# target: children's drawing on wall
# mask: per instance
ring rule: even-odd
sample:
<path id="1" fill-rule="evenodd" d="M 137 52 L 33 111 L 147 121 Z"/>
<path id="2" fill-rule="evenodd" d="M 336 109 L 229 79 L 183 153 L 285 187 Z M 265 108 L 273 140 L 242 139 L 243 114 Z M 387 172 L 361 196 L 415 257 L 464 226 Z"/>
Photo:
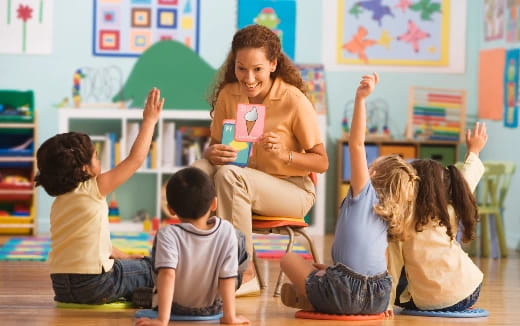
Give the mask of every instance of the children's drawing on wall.
<path id="1" fill-rule="evenodd" d="M 504 30 L 504 22 L 505 0 L 485 0 L 484 5 L 484 37 L 485 41 L 489 41 L 501 39 L 503 38 Z"/>
<path id="2" fill-rule="evenodd" d="M 504 115 L 503 119 L 505 127 L 515 128 L 518 127 L 518 116 L 519 96 L 519 71 L 520 53 L 520 49 L 511 49 L 506 52 L 504 75 Z"/>
<path id="3" fill-rule="evenodd" d="M 105 56 L 138 56 L 154 43 L 163 40 L 177 40 L 198 53 L 199 41 L 198 37 L 200 0 L 160 0 L 156 1 L 146 0 L 122 0 L 117 2 L 104 0 L 94 0 L 94 12 L 93 35 L 94 55 Z"/>
<path id="4" fill-rule="evenodd" d="M 447 24 L 449 17 L 449 11 L 442 7 L 446 1 L 422 1 L 414 3 L 410 1 L 400 1 L 394 5 L 395 1 L 381 1 L 368 0 L 362 1 L 344 0 L 339 2 L 342 16 L 338 41 L 341 45 L 338 51 L 338 61 L 353 64 L 366 64 L 370 63 L 381 64 L 424 64 L 445 65 L 447 61 L 447 53 L 446 49 L 449 37 Z"/>
<path id="5" fill-rule="evenodd" d="M 324 66 L 320 64 L 298 64 L 297 67 L 299 68 L 302 78 L 307 85 L 308 89 L 307 92 L 307 96 L 309 97 L 315 108 L 317 113 L 322 114 L 326 114 L 327 110 L 326 93 L 325 83 Z"/>
<path id="6" fill-rule="evenodd" d="M 325 12 L 323 18 L 324 24 L 324 35 L 326 64 L 356 66 L 362 67 L 367 65 L 376 66 L 424 67 L 431 68 L 446 67 L 452 69 L 462 69 L 455 66 L 453 62 L 459 51 L 453 47 L 462 46 L 457 43 L 464 43 L 464 28 L 456 28 L 461 25 L 460 19 L 464 20 L 465 10 L 465 0 L 337 0 L 324 3 Z M 335 26 L 329 21 L 337 18 Z M 456 59 L 462 61 L 462 68 L 464 59 Z"/>
<path id="7" fill-rule="evenodd" d="M 259 0 L 255 1 L 247 0 L 238 0 L 238 19 L 237 26 L 239 29 L 252 24 L 257 24 L 265 26 L 274 31 L 280 38 L 283 50 L 285 54 L 294 60 L 295 50 L 295 27 L 296 5 L 295 0 Z"/>
<path id="8" fill-rule="evenodd" d="M 6 0 L 0 2 L 0 53 L 19 54 L 50 54 L 52 49 L 52 10 L 53 0 Z"/>
<path id="9" fill-rule="evenodd" d="M 520 1 L 516 0 L 507 0 L 507 4 L 506 33 L 506 40 L 512 43 L 520 41 Z"/>

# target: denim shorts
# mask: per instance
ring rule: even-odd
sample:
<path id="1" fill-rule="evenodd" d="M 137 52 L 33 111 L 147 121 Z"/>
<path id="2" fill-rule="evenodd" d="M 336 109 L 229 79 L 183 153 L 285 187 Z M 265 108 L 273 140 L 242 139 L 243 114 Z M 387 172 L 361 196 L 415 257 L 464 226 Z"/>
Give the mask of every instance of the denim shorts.
<path id="1" fill-rule="evenodd" d="M 100 274 L 75 274 L 71 273 L 65 274 L 50 274 L 55 295 L 54 300 L 59 302 L 89 304 L 103 304 L 123 299 L 130 300 L 134 290 L 141 287 L 153 288 L 152 269 L 152 265 L 149 256 L 141 259 L 120 260 L 116 259 L 111 270 Z"/>
<path id="2" fill-rule="evenodd" d="M 335 265 L 328 267 L 323 275 L 316 270 L 310 273 L 306 280 L 306 291 L 308 299 L 317 311 L 325 313 L 336 314 L 376 314 L 381 313 L 387 310 L 392 286 L 391 276 L 386 272 L 371 276 L 367 276 L 356 273 L 346 266 L 340 263 L 335 264 Z"/>

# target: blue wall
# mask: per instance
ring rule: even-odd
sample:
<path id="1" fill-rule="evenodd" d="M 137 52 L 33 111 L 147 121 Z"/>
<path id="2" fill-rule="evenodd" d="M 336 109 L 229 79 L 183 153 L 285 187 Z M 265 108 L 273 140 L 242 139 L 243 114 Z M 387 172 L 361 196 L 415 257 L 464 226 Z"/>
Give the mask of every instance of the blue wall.
<path id="1" fill-rule="evenodd" d="M 39 143 L 57 133 L 57 114 L 53 105 L 70 94 L 73 72 L 79 67 L 89 67 L 98 68 L 116 65 L 122 70 L 126 79 L 135 62 L 136 58 L 112 58 L 92 56 L 92 1 L 76 1 L 54 0 L 53 51 L 51 55 L 0 55 L 0 89 L 34 89 L 39 119 Z M 451 26 L 466 29 L 466 72 L 462 74 L 411 73 L 381 72 L 381 81 L 374 96 L 384 98 L 390 106 L 390 126 L 392 134 L 403 135 L 408 102 L 408 90 L 410 85 L 464 89 L 468 90 L 468 116 L 475 116 L 477 103 L 478 53 L 481 48 L 500 47 L 510 47 L 504 41 L 484 44 L 482 18 L 483 0 L 469 0 L 467 7 L 467 26 Z M 341 137 L 341 122 L 344 104 L 352 98 L 362 72 L 327 72 L 328 107 L 328 149 L 331 165 L 327 177 L 327 229 L 331 231 L 335 214 L 336 169 L 335 164 L 336 157 L 335 146 L 336 140 Z M 225 58 L 235 29 L 236 13 L 236 0 L 201 0 L 200 55 L 216 69 Z M 318 0 L 297 1 L 296 61 L 300 63 L 318 63 L 322 61 L 321 49 L 322 45 L 322 2 Z M 510 150 L 508 145 L 519 133 L 518 129 L 505 129 L 500 122 L 487 122 L 490 136 L 488 146 L 482 154 L 483 158 L 520 161 L 520 153 Z M 514 179 L 505 214 L 508 245 L 514 248 L 520 239 L 520 203 L 513 201 L 520 185 L 520 173 Z M 40 189 L 38 210 L 39 232 L 47 232 L 49 228 L 49 212 L 52 199 Z"/>

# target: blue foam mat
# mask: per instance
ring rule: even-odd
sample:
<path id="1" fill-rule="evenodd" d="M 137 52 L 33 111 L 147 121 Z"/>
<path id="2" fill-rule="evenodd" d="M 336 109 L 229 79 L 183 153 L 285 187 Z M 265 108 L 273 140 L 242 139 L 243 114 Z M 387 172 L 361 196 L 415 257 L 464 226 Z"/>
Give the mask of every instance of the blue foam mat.
<path id="1" fill-rule="evenodd" d="M 223 315 L 222 313 L 218 313 L 220 314 L 206 316 L 202 316 L 180 315 L 170 315 L 170 321 L 202 321 L 219 320 Z M 158 318 L 158 311 L 151 309 L 143 309 L 136 311 L 135 318 L 140 318 L 144 317 L 149 318 Z"/>
<path id="2" fill-rule="evenodd" d="M 484 309 L 478 308 L 474 308 L 472 309 L 467 309 L 463 311 L 439 311 L 417 310 L 413 310 L 405 309 L 398 314 L 405 315 L 419 316 L 434 317 L 459 318 L 467 318 L 486 317 L 489 315 L 488 311 Z"/>

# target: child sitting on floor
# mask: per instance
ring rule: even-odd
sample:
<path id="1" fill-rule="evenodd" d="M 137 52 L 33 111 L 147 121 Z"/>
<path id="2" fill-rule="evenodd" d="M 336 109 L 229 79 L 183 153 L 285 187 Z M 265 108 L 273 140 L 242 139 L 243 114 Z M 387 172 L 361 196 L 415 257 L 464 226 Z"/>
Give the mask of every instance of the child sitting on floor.
<path id="1" fill-rule="evenodd" d="M 395 280 L 394 287 L 402 274 L 395 304 L 408 309 L 447 311 L 462 311 L 472 306 L 478 299 L 483 278 L 483 274 L 455 239 L 459 225 L 462 226 L 462 240 L 467 243 L 474 237 L 478 214 L 476 202 L 472 193 L 484 172 L 484 167 L 478 156 L 487 141 L 486 126 L 477 122 L 473 131 L 468 130 L 466 136 L 468 154 L 460 172 L 453 164 L 446 168 L 439 162 L 432 160 L 416 160 L 411 163 L 420 178 L 414 216 L 415 231 L 402 242 L 391 242 L 389 246 L 390 260 L 390 271 Z"/>
<path id="2" fill-rule="evenodd" d="M 35 178 L 36 187 L 41 185 L 50 196 L 56 196 L 50 211 L 51 250 L 49 256 L 49 268 L 56 301 L 69 303 L 92 304 L 108 303 L 122 298 L 131 299 L 133 293 L 136 288 L 153 286 L 151 262 L 149 258 L 126 254 L 111 246 L 106 196 L 127 180 L 142 164 L 149 150 L 155 126 L 162 110 L 164 99 L 160 99 L 160 91 L 154 88 L 149 92 L 143 114 L 143 121 L 138 135 L 127 158 L 108 172 L 101 173 L 99 160 L 89 135 L 75 132 L 59 134 L 45 141 L 37 151 L 37 166 L 39 171 Z"/>
<path id="3" fill-rule="evenodd" d="M 223 312 L 222 324 L 249 324 L 249 320 L 242 316 L 237 316 L 235 310 L 235 299 L 236 279 L 239 274 L 239 262 L 242 266 L 242 272 L 247 266 L 247 259 L 244 236 L 236 231 L 230 222 L 215 216 L 209 216 L 217 208 L 217 199 L 214 187 L 208 175 L 198 168 L 190 167 L 176 172 L 169 180 L 166 189 L 167 202 L 171 213 L 180 219 L 181 223 L 162 227 L 156 236 L 152 255 L 157 276 L 153 307 L 158 309 L 158 319 L 140 318 L 135 325 L 167 325 L 171 314 L 180 315 L 214 315 Z"/>
<path id="4" fill-rule="evenodd" d="M 281 262 L 281 268 L 293 283 L 282 285 L 282 302 L 287 306 L 333 314 L 377 314 L 385 312 L 387 316 L 393 313 L 387 310 L 393 280 L 387 272 L 386 252 L 388 243 L 387 237 L 401 237 L 411 216 L 415 195 L 416 175 L 414 169 L 398 155 L 383 156 L 375 160 L 369 170 L 367 163 L 365 149 L 366 114 L 365 99 L 373 90 L 379 77 L 375 74 L 363 76 L 356 93 L 355 103 L 349 142 L 351 177 L 350 189 L 341 206 L 332 249 L 333 266 L 329 266 L 312 264 L 296 254 L 290 253 L 284 256 Z"/>

